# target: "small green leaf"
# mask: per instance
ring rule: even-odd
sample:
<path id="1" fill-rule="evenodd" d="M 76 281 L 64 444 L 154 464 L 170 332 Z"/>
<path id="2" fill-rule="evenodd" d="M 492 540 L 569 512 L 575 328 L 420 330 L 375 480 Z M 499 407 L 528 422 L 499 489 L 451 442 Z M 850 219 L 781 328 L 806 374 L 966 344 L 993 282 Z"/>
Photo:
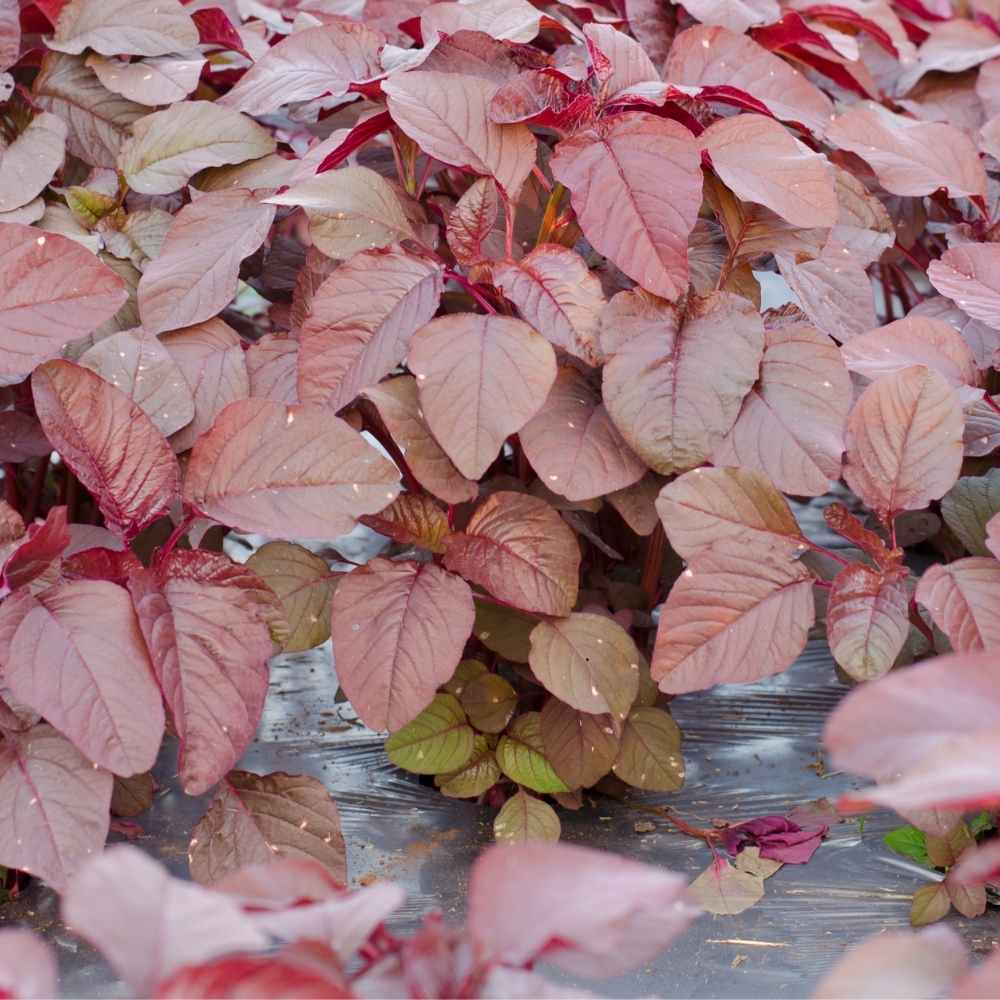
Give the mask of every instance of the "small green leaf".
<path id="1" fill-rule="evenodd" d="M 560 838 L 561 828 L 559 817 L 552 807 L 542 800 L 527 794 L 520 788 L 517 793 L 506 802 L 497 815 L 494 821 L 494 836 L 496 841 L 508 843 L 536 840 L 549 841 L 556 841 Z"/>
<path id="2" fill-rule="evenodd" d="M 449 694 L 439 694 L 414 720 L 390 736 L 385 745 L 390 760 L 398 766 L 417 774 L 436 774 L 455 771 L 462 767 L 473 753 L 475 734 L 467 722 L 465 713 L 457 699 Z"/>
<path id="3" fill-rule="evenodd" d="M 544 754 L 540 723 L 540 712 L 529 712 L 517 717 L 500 740 L 496 749 L 496 758 L 504 774 L 517 783 L 538 792 L 549 793 L 570 791 L 568 787 L 559 777 Z"/>
<path id="4" fill-rule="evenodd" d="M 435 781 L 444 796 L 460 798 L 474 798 L 484 793 L 501 778 L 500 768 L 485 736 L 476 735 L 473 753 L 467 762 L 458 770 L 437 776 Z"/>
<path id="5" fill-rule="evenodd" d="M 973 817 L 969 822 L 969 829 L 973 837 L 977 839 L 994 828 L 994 824 L 992 816 L 989 811 L 984 810 Z"/>
<path id="6" fill-rule="evenodd" d="M 459 698 L 467 685 L 478 676 L 488 673 L 488 667 L 478 659 L 463 659 L 458 665 L 451 679 L 442 686 L 445 691 Z"/>
<path id="7" fill-rule="evenodd" d="M 908 857 L 929 868 L 934 867 L 927 852 L 926 837 L 924 833 L 911 826 L 904 826 L 891 831 L 884 836 L 883 841 L 890 849 L 899 854 Z"/>
<path id="8" fill-rule="evenodd" d="M 503 731 L 517 707 L 517 693 L 508 682 L 496 674 L 484 673 L 469 682 L 459 696 L 461 703 L 474 727 L 483 733 L 499 733 Z"/>
<path id="9" fill-rule="evenodd" d="M 923 886 L 914 893 L 910 914 L 910 922 L 912 926 L 919 927 L 935 922 L 945 917 L 951 908 L 951 903 L 948 892 L 943 883 L 936 882 L 931 884 Z"/>
<path id="10" fill-rule="evenodd" d="M 677 791 L 683 786 L 685 770 L 683 758 L 680 752 L 681 732 L 667 711 L 651 707 L 639 707 L 632 710 L 624 724 L 617 758 L 613 766 L 614 774 L 632 786 L 648 790 Z"/>

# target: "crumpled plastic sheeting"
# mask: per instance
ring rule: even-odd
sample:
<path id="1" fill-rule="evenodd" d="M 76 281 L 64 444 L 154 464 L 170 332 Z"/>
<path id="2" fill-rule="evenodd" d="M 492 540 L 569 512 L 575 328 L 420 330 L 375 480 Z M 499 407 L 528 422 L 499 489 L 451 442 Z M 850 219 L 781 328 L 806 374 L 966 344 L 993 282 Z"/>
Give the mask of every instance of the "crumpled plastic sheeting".
<path id="1" fill-rule="evenodd" d="M 824 642 L 816 640 L 789 671 L 749 686 L 726 686 L 676 699 L 671 709 L 683 732 L 687 777 L 684 789 L 675 795 L 632 792 L 624 802 L 604 799 L 575 813 L 560 809 L 564 840 L 609 850 L 695 877 L 712 859 L 704 843 L 678 834 L 653 806 L 668 805 L 689 822 L 705 825 L 715 818 L 737 821 L 786 811 L 815 799 L 831 799 L 857 782 L 845 775 L 827 774 L 818 748 L 823 722 L 843 693 Z M 461 919 L 470 867 L 479 851 L 492 842 L 492 810 L 469 801 L 449 799 L 388 763 L 380 736 L 359 725 L 349 705 L 337 702 L 328 644 L 318 650 L 278 657 L 273 664 L 271 689 L 258 737 L 240 766 L 259 772 L 283 770 L 321 778 L 337 801 L 342 815 L 352 881 L 391 878 L 406 888 L 409 898 L 397 917 L 399 927 L 412 927 L 424 911 L 437 907 L 450 921 Z M 738 916 L 702 916 L 662 957 L 628 976 L 588 985 L 609 996 L 755 997 L 806 996 L 846 947 L 881 929 L 907 927 L 910 895 L 933 875 L 885 848 L 881 836 L 902 822 L 892 814 L 878 813 L 832 825 L 828 838 L 807 865 L 787 865 L 765 882 L 765 898 Z M 35 885 L 15 905 L 3 908 L 4 919 L 38 929 L 58 947 L 64 997 L 126 995 L 104 962 L 59 924 L 57 896 Z M 175 748 L 167 746 L 156 771 L 162 787 L 151 810 L 137 820 L 147 833 L 136 843 L 185 877 L 188 833 L 211 799 L 184 797 L 174 777 Z M 992 907 L 984 917 L 970 921 L 953 913 L 948 919 L 976 953 L 985 954 L 1000 935 L 1000 911 Z M 833 544 L 814 503 L 798 511 L 811 536 L 826 545 Z M 365 544 L 364 534 L 337 548 L 352 559 Z M 636 833 L 635 824 L 653 822 L 654 832 Z"/>

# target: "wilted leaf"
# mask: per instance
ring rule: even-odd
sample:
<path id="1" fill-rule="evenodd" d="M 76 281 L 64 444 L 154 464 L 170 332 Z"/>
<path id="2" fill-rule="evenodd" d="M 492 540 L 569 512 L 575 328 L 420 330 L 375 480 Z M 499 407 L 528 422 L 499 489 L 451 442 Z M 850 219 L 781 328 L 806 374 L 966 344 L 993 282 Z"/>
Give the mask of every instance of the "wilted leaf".
<path id="1" fill-rule="evenodd" d="M 494 819 L 493 829 L 495 840 L 500 843 L 518 843 L 532 841 L 558 841 L 561 833 L 561 826 L 558 815 L 552 807 L 542 800 L 526 793 L 522 788 L 517 793 L 507 800 Z"/>
<path id="2" fill-rule="evenodd" d="M 63 162 L 68 128 L 61 118 L 47 112 L 43 112 L 33 118 L 22 132 L 8 145 L 0 151 L 0 212 L 8 212 L 26 205 L 43 191 Z"/>
<path id="3" fill-rule="evenodd" d="M 364 82 L 382 74 L 378 53 L 386 41 L 380 32 L 360 23 L 339 19 L 332 23 L 295 32 L 270 48 L 220 101 L 222 105 L 250 114 L 260 115 L 272 112 L 291 102 L 310 100 L 326 94 L 336 97 L 346 94 L 352 82 Z"/>
<path id="4" fill-rule="evenodd" d="M 763 877 L 738 870 L 722 857 L 716 857 L 710 866 L 690 884 L 689 891 L 695 900 L 709 912 L 721 915 L 734 915 L 742 912 L 761 900 L 764 894 Z"/>
<path id="5" fill-rule="evenodd" d="M 192 450 L 183 486 L 184 498 L 204 515 L 225 524 L 277 538 L 330 538 L 351 530 L 357 515 L 379 511 L 399 494 L 397 471 L 361 435 L 320 407 L 288 406 L 268 400 L 246 399 L 231 404 L 219 415 L 210 431 L 199 438 Z"/>
<path id="6" fill-rule="evenodd" d="M 737 420 L 722 444 L 713 453 L 712 462 L 765 473 L 778 489 L 795 495 L 818 496 L 828 492 L 830 481 L 840 478 L 845 426 L 852 400 L 851 382 L 836 346 L 823 334 L 806 324 L 795 323 L 766 331 L 759 380 L 745 398 Z"/>
<path id="7" fill-rule="evenodd" d="M 991 469 L 982 477 L 960 477 L 950 491 L 941 499 L 940 508 L 946 524 L 973 556 L 990 556 L 987 540 L 987 525 L 1000 510 L 1000 469 Z"/>
<path id="8" fill-rule="evenodd" d="M 765 205 L 793 225 L 804 227 L 834 225 L 839 215 L 833 175 L 825 156 L 812 151 L 775 120 L 762 115 L 743 114 L 715 122 L 699 138 L 699 142 L 709 155 L 715 172 L 740 199 Z"/>
<path id="9" fill-rule="evenodd" d="M 549 793 L 569 791 L 568 787 L 555 771 L 546 754 L 541 731 L 541 717 L 539 712 L 529 712 L 516 717 L 498 742 L 495 753 L 498 764 L 505 775 L 516 783 L 539 793 Z"/>
<path id="10" fill-rule="evenodd" d="M 951 197 L 970 195 L 984 196 L 986 192 L 986 176 L 975 146 L 965 132 L 949 124 L 937 122 L 924 122 L 894 113 L 872 101 L 862 101 L 835 117 L 827 130 L 827 138 L 834 145 L 858 155 L 872 167 L 883 187 L 894 194 L 906 196 L 930 195 L 939 188 L 946 188 Z"/>
<path id="11" fill-rule="evenodd" d="M 276 208 L 255 202 L 252 194 L 244 189 L 206 193 L 180 210 L 165 239 L 161 254 L 147 265 L 139 284 L 138 301 L 142 324 L 148 332 L 157 333 L 189 326 L 210 319 L 227 306 L 236 293 L 240 262 L 258 249 L 266 237 Z"/>
<path id="12" fill-rule="evenodd" d="M 464 313 L 434 319 L 418 331 L 410 343 L 408 366 L 416 376 L 423 415 L 434 435 L 462 475 L 478 479 L 494 461 L 508 435 L 516 432 L 541 409 L 557 373 L 553 348 L 524 322 L 507 316 Z"/>
<path id="13" fill-rule="evenodd" d="M 477 485 L 461 475 L 433 436 L 423 419 L 418 395 L 417 382 L 413 376 L 405 375 L 387 380 L 365 390 L 362 395 L 373 403 L 390 434 L 402 452 L 408 465 L 421 484 L 432 493 L 449 503 L 455 504 L 474 499 L 478 492 Z"/>
<path id="14" fill-rule="evenodd" d="M 112 317 L 128 298 L 124 282 L 98 259 L 68 238 L 18 224 L 0 223 L 0 375 L 23 377 L 30 373 L 35 366 L 57 355 L 65 344 L 88 334 Z"/>
<path id="15" fill-rule="evenodd" d="M 473 754 L 458 770 L 439 775 L 437 780 L 441 793 L 449 797 L 464 798 L 476 798 L 490 789 L 501 777 L 501 771 L 486 737 L 476 734 Z"/>
<path id="16" fill-rule="evenodd" d="M 152 804 L 155 787 L 151 772 L 144 772 L 127 778 L 115 777 L 110 805 L 111 815 L 126 818 L 134 818 L 145 812 Z"/>
<path id="17" fill-rule="evenodd" d="M 42 715 L 96 764 L 125 777 L 147 771 L 155 763 L 163 733 L 164 719 L 161 695 L 153 675 L 151 663 L 127 591 L 109 582 L 80 580 L 51 587 L 35 597 L 23 591 L 7 599 L 0 609 L 0 658 L 3 662 L 3 685 L 17 701 Z"/>
<path id="18" fill-rule="evenodd" d="M 575 251 L 553 244 L 542 244 L 519 261 L 505 261 L 493 267 L 493 281 L 506 297 L 516 305 L 524 319 L 553 344 L 590 364 L 598 364 L 602 359 L 598 338 L 599 316 L 605 300 L 600 282 Z"/>
<path id="19" fill-rule="evenodd" d="M 268 685 L 267 661 L 273 650 L 267 619 L 256 599 L 237 580 L 213 579 L 213 568 L 229 560 L 205 552 L 175 553 L 155 572 L 147 570 L 132 573 L 128 585 L 153 665 L 180 741 L 178 771 L 187 794 L 202 794 L 224 776 L 239 759 L 256 732 Z"/>
<path id="20" fill-rule="evenodd" d="M 415 333 L 431 319 L 438 308 L 443 284 L 441 268 L 396 248 L 386 252 L 358 253 L 334 271 L 316 290 L 300 333 L 298 392 L 302 401 L 326 405 L 335 412 L 350 403 L 362 390 L 372 387 L 404 361 Z"/>
<path id="21" fill-rule="evenodd" d="M 96 499 L 109 527 L 129 540 L 163 513 L 177 496 L 180 476 L 178 466 L 165 438 L 137 404 L 124 393 L 88 369 L 62 360 L 52 361 L 36 369 L 31 381 L 36 410 L 49 440 Z"/>
<path id="22" fill-rule="evenodd" d="M 246 398 L 250 393 L 246 356 L 238 333 L 219 318 L 214 318 L 202 323 L 166 334 L 159 340 L 181 372 L 193 400 L 194 417 L 170 440 L 174 451 L 179 453 L 188 450 L 200 436 L 211 428 L 217 417 L 229 403 Z"/>
<path id="23" fill-rule="evenodd" d="M 57 891 L 64 891 L 69 880 L 92 854 L 100 852 L 109 828 L 109 808 L 113 781 L 111 773 L 97 767 L 51 726 L 40 724 L 22 733 L 7 733 L 0 745 L 0 864 L 41 877 Z"/>
<path id="24" fill-rule="evenodd" d="M 571 789 L 586 788 L 596 783 L 610 771 L 618 754 L 619 744 L 611 716 L 591 714 L 574 709 L 557 698 L 549 698 L 540 712 L 540 726 L 544 753 L 556 773 Z"/>
<path id="25" fill-rule="evenodd" d="M 604 852 L 570 845 L 532 843 L 511 848 L 497 847 L 483 853 L 473 867 L 469 885 L 468 927 L 473 946 L 482 959 L 521 967 L 544 953 L 545 960 L 577 976 L 611 976 L 629 971 L 651 959 L 690 924 L 699 911 L 688 901 L 686 881 L 682 876 Z M 523 919 L 528 911 L 533 919 Z"/>
<path id="26" fill-rule="evenodd" d="M 475 736 L 457 699 L 451 694 L 438 694 L 424 710 L 405 726 L 392 734 L 384 745 L 389 759 L 398 766 L 419 774 L 439 774 L 453 772 L 464 765 L 473 753 Z"/>
<path id="27" fill-rule="evenodd" d="M 196 87 L 206 60 L 199 56 L 166 55 L 126 63 L 118 59 L 110 59 L 93 53 L 86 59 L 86 65 L 94 71 L 103 86 L 129 100 L 147 106 L 161 106 L 184 100 Z"/>
<path id="28" fill-rule="evenodd" d="M 883 519 L 903 511 L 923 509 L 932 500 L 942 497 L 957 480 L 962 460 L 963 415 L 954 392 L 942 376 L 924 366 L 913 366 L 876 380 L 861 394 L 848 419 L 844 478 L 857 495 Z"/>
<path id="29" fill-rule="evenodd" d="M 118 974 L 139 994 L 149 994 L 174 970 L 232 951 L 263 949 L 268 939 L 230 897 L 170 876 L 164 867 L 135 846 L 118 844 L 99 856 L 92 859 L 70 884 L 62 900 L 62 918 L 75 932 L 99 949 Z"/>
<path id="30" fill-rule="evenodd" d="M 784 497 L 764 474 L 739 468 L 718 468 L 693 469 L 664 486 L 656 501 L 656 508 L 672 547 L 682 558 L 691 559 L 720 540 L 729 539 L 765 546 L 790 555 L 806 547 L 801 531 Z"/>
<path id="31" fill-rule="evenodd" d="M 556 179 L 570 190 L 578 221 L 591 244 L 647 290 L 671 300 L 685 291 L 688 277 L 687 240 L 695 222 L 701 201 L 702 178 L 699 167 L 698 146 L 690 132 L 675 122 L 639 113 L 625 113 L 614 117 L 598 131 L 585 131 L 559 143 L 550 165 Z"/>
<path id="32" fill-rule="evenodd" d="M 647 706 L 640 706 L 632 709 L 624 723 L 619 750 L 613 765 L 614 774 L 630 785 L 647 790 L 664 791 L 677 791 L 683 786 L 685 774 L 684 760 L 680 752 L 681 732 L 671 716 L 664 710 Z"/>
<path id="33" fill-rule="evenodd" d="M 165 110 L 157 112 L 132 123 L 132 138 L 124 143 L 118 157 L 118 167 L 132 189 L 144 194 L 167 194 L 181 189 L 196 172 L 205 168 L 242 162 L 272 153 L 275 149 L 275 140 L 268 132 L 248 117 L 208 101 L 178 102 Z"/>
<path id="34" fill-rule="evenodd" d="M 158 339 L 140 329 L 119 332 L 98 342 L 81 355 L 79 364 L 93 371 L 130 397 L 163 435 L 170 435 L 191 422 L 195 415 L 195 403 L 188 383 L 171 354 Z"/>
<path id="35" fill-rule="evenodd" d="M 192 830 L 188 858 L 191 877 L 201 884 L 210 885 L 248 865 L 269 863 L 275 858 L 304 858 L 318 861 L 342 886 L 347 884 L 346 850 L 336 804 L 323 784 L 315 778 L 281 772 L 263 775 L 237 770 L 229 773 L 220 785 L 208 810 Z"/>
<path id="36" fill-rule="evenodd" d="M 964 312 L 994 329 L 1000 329 L 1000 247 L 992 244 L 970 244 L 958 245 L 946 250 L 940 259 L 931 262 L 928 268 L 928 278 L 937 290 L 955 301 Z"/>
<path id="37" fill-rule="evenodd" d="M 628 446 L 606 412 L 596 388 L 577 368 L 568 365 L 560 368 L 542 409 L 519 431 L 519 439 L 531 464 L 548 488 L 572 501 L 592 499 L 631 485 L 641 479 L 647 468 Z"/>
<path id="38" fill-rule="evenodd" d="M 698 555 L 673 586 L 662 611 L 651 668 L 653 678 L 665 692 L 680 693 L 703 689 L 720 683 L 747 682 L 785 670 L 802 651 L 814 620 L 813 579 L 804 566 L 764 548 L 753 549 L 728 541 Z"/>
<path id="39" fill-rule="evenodd" d="M 719 445 L 735 421 L 743 399 L 756 381 L 764 346 L 764 333 L 761 318 L 750 302 L 729 292 L 717 292 L 704 299 L 690 299 L 683 324 L 678 330 L 656 325 L 625 343 L 604 368 L 603 398 L 609 415 L 635 452 L 657 472 L 668 474 L 685 471 L 703 463 Z M 726 356 L 726 365 L 719 364 L 719 357 Z"/>
<path id="40" fill-rule="evenodd" d="M 1000 560 L 987 557 L 969 557 L 944 565 L 932 565 L 924 574 L 917 587 L 916 598 L 930 613 L 935 623 L 948 637 L 956 652 L 972 652 L 1000 647 Z"/>
<path id="41" fill-rule="evenodd" d="M 301 546 L 291 542 L 273 541 L 263 545 L 252 554 L 246 563 L 275 593 L 280 600 L 290 632 L 283 645 L 284 652 L 297 652 L 310 649 L 325 642 L 330 634 L 330 600 L 340 574 L 331 571 L 325 560 Z"/>
<path id="42" fill-rule="evenodd" d="M 113 56 L 122 54 L 156 56 L 193 50 L 200 40 L 196 26 L 178 0 L 71 0 L 62 9 L 57 20 L 54 37 L 45 40 L 48 47 L 65 53 L 78 54 L 89 48 L 104 55 Z"/>
<path id="43" fill-rule="evenodd" d="M 540 622 L 531 633 L 531 650 L 529 662 L 533 673 L 548 691 L 573 708 L 595 714 L 609 713 L 624 719 L 638 692 L 640 654 L 628 633 L 615 621 L 602 615 L 573 613 L 568 618 Z"/>
<path id="44" fill-rule="evenodd" d="M 859 681 L 869 681 L 881 676 L 891 669 L 908 636 L 910 627 L 908 617 L 909 591 L 899 573 L 884 573 L 859 563 L 844 568 L 834 580 L 827 604 L 827 632 L 831 653 L 847 674 Z"/>
<path id="45" fill-rule="evenodd" d="M 490 733 L 498 733 L 503 731 L 517 706 L 517 693 L 509 683 L 497 674 L 486 672 L 470 680 L 463 688 L 458 697 L 472 724 L 479 732 Z"/>
<path id="46" fill-rule="evenodd" d="M 461 578 L 432 563 L 398 562 L 378 558 L 342 578 L 332 600 L 332 637 L 337 678 L 359 716 L 370 728 L 396 730 L 415 719 L 432 701 L 436 689 L 453 675 L 473 626 L 474 610 L 470 588 Z"/>
<path id="47" fill-rule="evenodd" d="M 381 86 L 388 99 L 388 109 L 397 126 L 429 155 L 442 162 L 494 178 L 508 198 L 515 200 L 535 161 L 536 145 L 534 137 L 525 125 L 497 125 L 488 118 L 489 102 L 497 86 L 479 77 L 419 70 L 394 75 Z"/>
<path id="48" fill-rule="evenodd" d="M 496 597 L 521 610 L 556 616 L 568 615 L 577 601 L 580 550 L 575 536 L 555 510 L 543 501 L 529 495 L 501 491 L 487 498 L 476 510 L 463 533 L 452 534 L 446 541 L 445 565 L 471 582 L 480 585 Z"/>
<path id="49" fill-rule="evenodd" d="M 760 848 L 756 846 L 744 846 L 737 854 L 733 862 L 734 867 L 741 871 L 766 879 L 777 872 L 783 866 L 784 862 L 777 860 L 760 857 Z"/>

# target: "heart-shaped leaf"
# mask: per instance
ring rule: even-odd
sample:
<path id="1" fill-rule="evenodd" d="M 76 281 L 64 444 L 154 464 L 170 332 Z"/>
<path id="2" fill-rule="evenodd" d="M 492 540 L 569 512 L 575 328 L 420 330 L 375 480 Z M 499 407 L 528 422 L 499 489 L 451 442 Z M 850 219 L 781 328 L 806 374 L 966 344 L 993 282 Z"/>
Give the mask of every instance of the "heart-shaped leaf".
<path id="1" fill-rule="evenodd" d="M 623 725 L 619 750 L 613 765 L 614 773 L 626 783 L 645 790 L 676 791 L 683 786 L 685 774 L 684 760 L 680 753 L 681 733 L 673 718 L 665 711 L 651 706 L 640 706 L 632 709 Z"/>
<path id="2" fill-rule="evenodd" d="M 557 812 L 547 803 L 519 789 L 501 808 L 494 820 L 493 829 L 496 841 L 502 843 L 521 843 L 531 841 L 558 841 L 561 833 L 561 826 Z"/>
<path id="3" fill-rule="evenodd" d="M 557 774 L 546 755 L 541 732 L 541 717 L 539 712 L 530 712 L 519 716 L 513 721 L 499 741 L 495 751 L 498 764 L 505 775 L 516 783 L 539 793 L 551 793 L 569 791 L 569 787 Z"/>
<path id="4" fill-rule="evenodd" d="M 557 698 L 550 698 L 544 705 L 540 714 L 540 725 L 544 754 L 559 777 L 572 789 L 589 787 L 609 773 L 618 754 L 619 741 L 610 715 L 596 715 L 575 710 Z"/>

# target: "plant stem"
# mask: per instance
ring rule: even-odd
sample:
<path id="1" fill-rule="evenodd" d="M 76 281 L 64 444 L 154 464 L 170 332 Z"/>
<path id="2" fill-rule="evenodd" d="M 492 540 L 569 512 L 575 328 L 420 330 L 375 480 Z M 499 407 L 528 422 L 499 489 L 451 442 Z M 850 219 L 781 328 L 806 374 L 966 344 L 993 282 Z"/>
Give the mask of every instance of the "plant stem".
<path id="1" fill-rule="evenodd" d="M 195 514 L 191 511 L 185 511 L 184 515 L 181 520 L 175 527 L 165 543 L 161 548 L 158 557 L 158 561 L 165 560 L 172 552 L 182 537 L 188 531 L 195 519 Z"/>
<path id="2" fill-rule="evenodd" d="M 1000 407 L 987 391 L 984 395 L 984 399 L 987 404 L 992 410 L 998 414 L 1000 414 Z"/>
<path id="3" fill-rule="evenodd" d="M 647 542 L 640 585 L 646 597 L 649 609 L 654 608 L 658 594 L 666 541 L 662 523 L 658 522 Z"/>
<path id="4" fill-rule="evenodd" d="M 929 642 L 931 653 L 937 654 L 936 644 L 933 632 L 920 614 L 916 604 L 915 598 L 911 596 L 909 607 L 909 618 L 911 622 Z"/>
<path id="5" fill-rule="evenodd" d="M 565 190 L 562 184 L 557 183 L 551 190 L 536 238 L 536 246 L 548 241 L 556 222 L 560 204 Z"/>
<path id="6" fill-rule="evenodd" d="M 537 164 L 532 167 L 532 173 L 536 179 L 546 192 L 552 192 L 553 187 L 540 169 Z"/>
<path id="7" fill-rule="evenodd" d="M 805 543 L 810 549 L 826 556 L 836 562 L 845 567 L 851 564 L 850 562 L 831 550 L 817 544 L 806 538 Z"/>
<path id="8" fill-rule="evenodd" d="M 497 310 L 492 305 L 477 289 L 474 283 L 470 282 L 467 278 L 455 271 L 449 269 L 444 272 L 445 279 L 453 281 L 462 286 L 476 301 L 476 302 L 490 314 L 496 314 Z"/>
<path id="9" fill-rule="evenodd" d="M 26 524 L 30 524 L 34 519 L 39 509 L 42 494 L 47 473 L 49 468 L 50 456 L 46 455 L 38 460 L 39 464 L 35 471 L 25 509 L 23 516 Z"/>
<path id="10" fill-rule="evenodd" d="M 514 210 L 508 198 L 504 194 L 503 199 L 505 218 L 505 251 L 507 258 L 513 258 L 514 217 Z"/>

